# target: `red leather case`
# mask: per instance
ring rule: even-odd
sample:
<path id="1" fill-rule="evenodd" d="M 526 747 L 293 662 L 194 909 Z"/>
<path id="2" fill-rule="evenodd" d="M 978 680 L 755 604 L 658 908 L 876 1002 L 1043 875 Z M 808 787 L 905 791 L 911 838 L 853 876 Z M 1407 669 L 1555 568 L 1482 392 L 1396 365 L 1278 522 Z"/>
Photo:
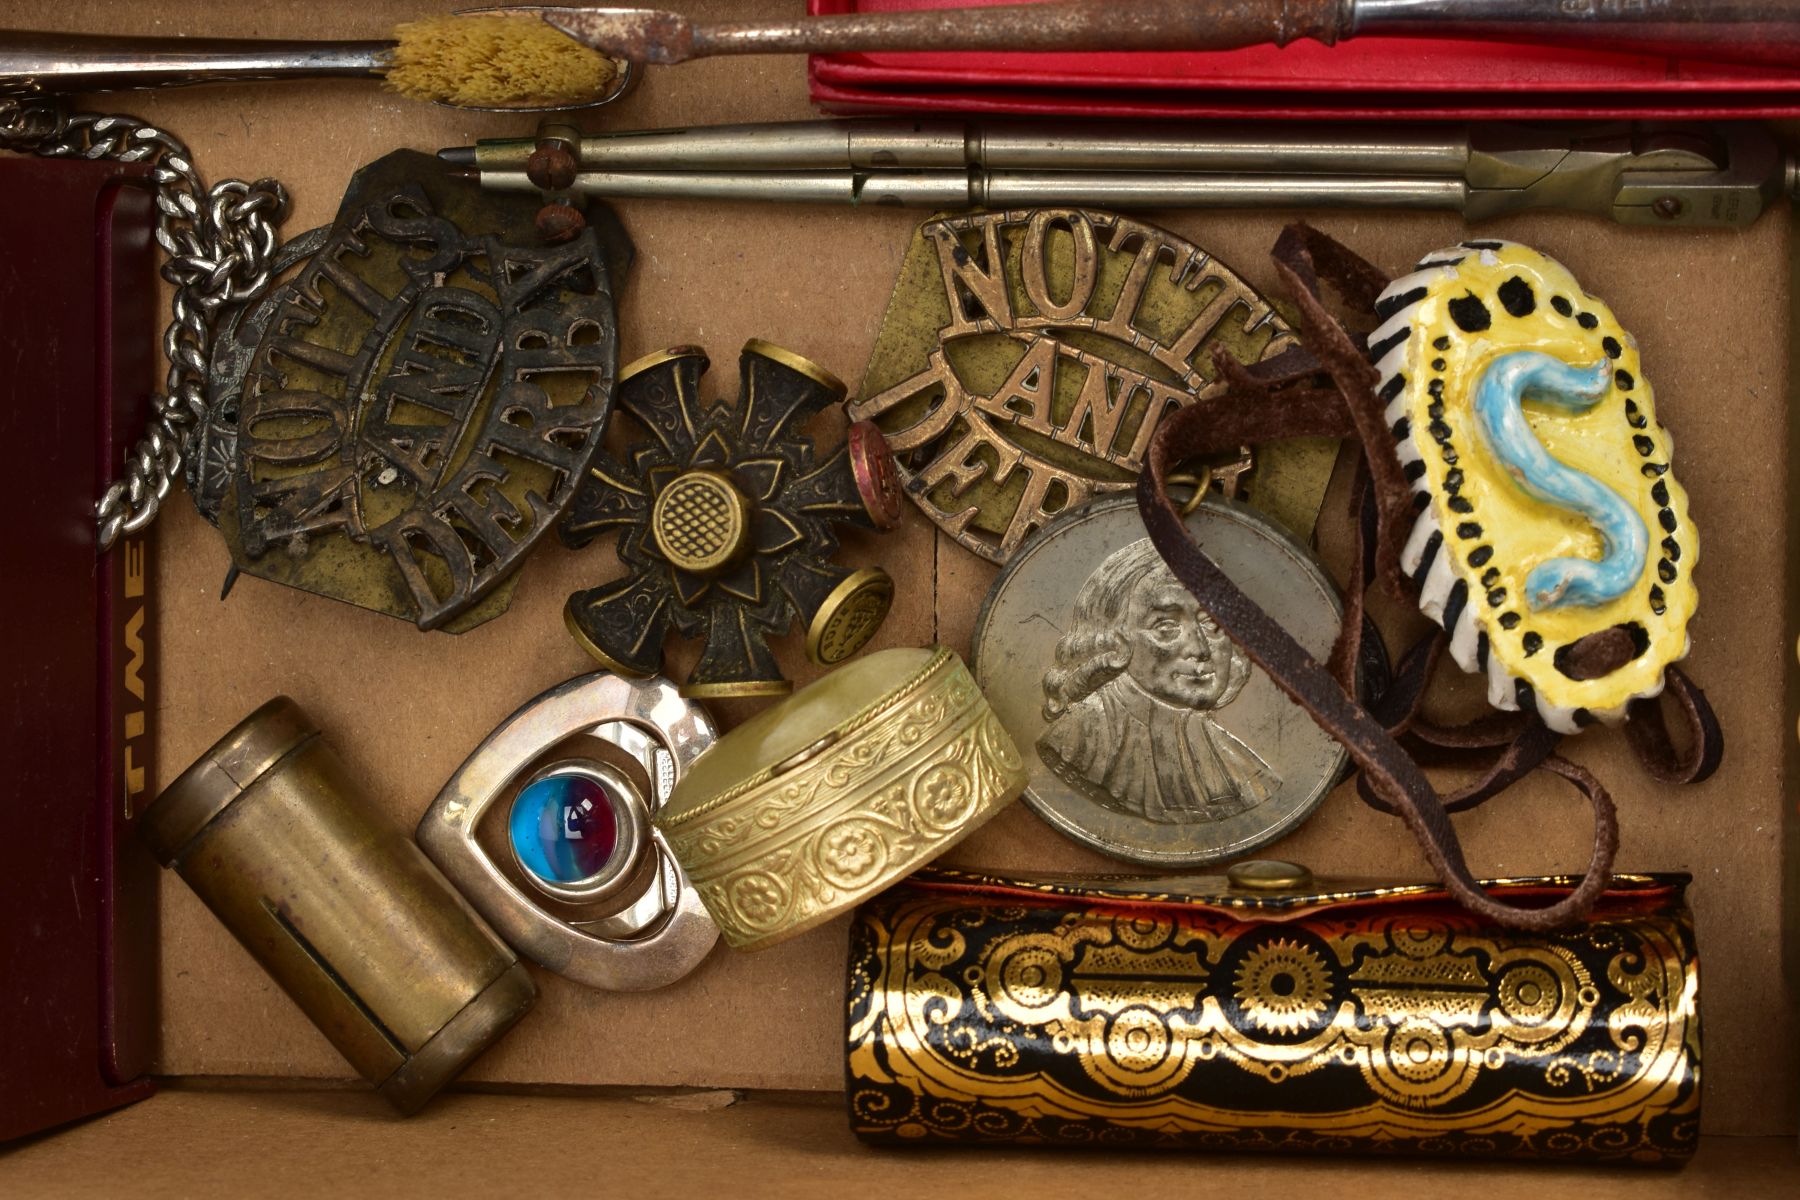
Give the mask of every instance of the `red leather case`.
<path id="1" fill-rule="evenodd" d="M 842 113 L 907 110 L 1145 118 L 1392 119 L 1739 119 L 1800 116 L 1800 72 L 1633 55 L 1454 40 L 1367 38 L 1329 47 L 1313 42 L 1226 52 L 1100 53 L 886 53 L 815 56 L 809 65 L 813 101 L 829 111 Z M 1017 3 L 1013 0 L 808 0 L 814 14 Z"/>
<path id="2" fill-rule="evenodd" d="M 97 553 L 93 507 L 139 430 L 157 347 L 154 200 L 145 168 L 102 162 L 7 159 L 0 163 L 0 326 L 7 370 L 0 377 L 0 557 L 7 586 L 0 590 L 0 659 L 6 663 L 0 706 L 4 775 L 0 802 L 0 1140 L 17 1137 L 145 1097 L 156 1032 L 156 865 L 132 833 L 136 809 L 149 800 L 154 634 L 149 544 L 145 534 L 125 535 L 105 557 Z"/>

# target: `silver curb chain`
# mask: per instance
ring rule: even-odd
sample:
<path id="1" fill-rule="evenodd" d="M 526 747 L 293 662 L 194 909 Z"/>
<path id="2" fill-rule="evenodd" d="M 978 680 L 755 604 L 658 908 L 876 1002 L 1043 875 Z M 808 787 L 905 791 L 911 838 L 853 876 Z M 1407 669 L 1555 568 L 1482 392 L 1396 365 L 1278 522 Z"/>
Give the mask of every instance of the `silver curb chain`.
<path id="1" fill-rule="evenodd" d="M 0 148 L 44 156 L 151 164 L 158 210 L 156 240 L 167 256 L 160 274 L 174 286 L 172 319 L 163 336 L 163 350 L 169 365 L 164 394 L 151 396 L 148 427 L 128 457 L 124 477 L 111 485 L 96 506 L 99 548 L 104 552 L 122 532 L 136 532 L 150 523 L 180 470 L 194 436 L 207 417 L 205 382 L 215 323 L 222 309 L 252 301 L 270 285 L 277 227 L 287 212 L 288 194 L 277 180 L 223 180 L 207 190 L 181 140 L 132 116 L 65 112 L 53 103 L 0 101 Z"/>

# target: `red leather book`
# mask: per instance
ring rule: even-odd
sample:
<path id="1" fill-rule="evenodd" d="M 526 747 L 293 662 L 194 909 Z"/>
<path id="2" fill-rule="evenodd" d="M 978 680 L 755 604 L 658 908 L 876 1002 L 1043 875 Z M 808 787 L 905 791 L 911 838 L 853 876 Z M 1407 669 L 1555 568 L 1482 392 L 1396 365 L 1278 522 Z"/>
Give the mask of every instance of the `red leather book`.
<path id="1" fill-rule="evenodd" d="M 0 1140 L 17 1137 L 145 1097 L 156 1034 L 156 865 L 131 831 L 136 811 L 150 799 L 155 650 L 150 546 L 146 534 L 125 535 L 106 556 L 97 553 L 93 507 L 141 428 L 147 390 L 156 384 L 157 305 L 154 197 L 143 167 L 84 161 L 0 159 L 0 427 L 0 681 L 0 1071 Z"/>
<path id="2" fill-rule="evenodd" d="M 1097 117 L 1357 120 L 1368 119 L 1744 119 L 1800 116 L 1800 71 L 1672 59 L 1660 56 L 1459 40 L 1365 38 L 1330 47 L 1311 41 L 1222 52 L 1046 53 L 891 52 L 814 56 L 809 65 L 812 99 L 829 112 L 954 111 Z M 813 14 L 975 6 L 1019 0 L 808 0 Z"/>

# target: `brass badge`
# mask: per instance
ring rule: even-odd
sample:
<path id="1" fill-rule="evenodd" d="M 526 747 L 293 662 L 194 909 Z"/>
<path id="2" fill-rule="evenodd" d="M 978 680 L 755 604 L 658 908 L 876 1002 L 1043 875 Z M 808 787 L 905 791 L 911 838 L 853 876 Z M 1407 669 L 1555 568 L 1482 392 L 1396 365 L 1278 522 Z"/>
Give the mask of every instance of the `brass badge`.
<path id="1" fill-rule="evenodd" d="M 852 417 L 880 425 L 896 455 L 905 488 L 932 520 L 967 548 L 994 562 L 1005 562 L 1033 531 L 1097 494 L 1133 486 L 1155 427 L 1169 411 L 1187 405 L 1214 382 L 1213 352 L 1222 348 L 1246 363 L 1271 357 L 1295 344 L 1290 328 L 1265 299 L 1202 249 L 1162 229 L 1116 214 L 1070 207 L 935 217 L 918 228 L 905 260 Z M 1333 459 L 1332 444 L 1314 439 L 1270 446 L 1249 481 L 1248 498 L 1303 538 L 1310 534 Z"/>
<path id="2" fill-rule="evenodd" d="M 435 157 L 402 150 L 357 172 L 332 226 L 290 242 L 277 264 L 298 273 L 224 327 L 210 365 L 210 411 L 192 467 L 195 502 L 227 538 L 235 569 L 410 620 L 423 629 L 465 630 L 505 611 L 522 557 L 568 506 L 609 416 L 616 365 L 615 280 L 622 279 L 631 250 L 616 222 L 596 208 L 589 228 L 561 245 L 545 246 L 534 230 L 532 198 L 499 196 L 452 177 Z"/>
<path id="3" fill-rule="evenodd" d="M 678 347 L 642 358 L 620 372 L 620 406 L 650 434 L 621 462 L 599 453 L 558 535 L 574 548 L 613 528 L 619 531 L 617 553 L 628 569 L 623 579 L 573 594 L 564 611 L 571 634 L 607 670 L 640 678 L 661 672 L 663 639 L 670 630 L 705 641 L 702 657 L 680 692 L 689 698 L 783 695 L 791 689 L 765 639 L 787 633 L 797 617 L 807 625 L 807 654 L 816 665 L 833 666 L 859 651 L 882 623 L 893 599 L 894 581 L 878 567 L 853 570 L 829 562 L 838 547 L 833 521 L 884 531 L 896 526 L 902 512 L 891 453 L 874 425 L 853 424 L 842 447 L 821 462 L 800 427 L 814 414 L 845 397 L 845 386 L 826 370 L 780 347 L 753 338 L 742 350 L 739 404 L 701 403 L 700 382 L 710 362 L 699 347 Z"/>

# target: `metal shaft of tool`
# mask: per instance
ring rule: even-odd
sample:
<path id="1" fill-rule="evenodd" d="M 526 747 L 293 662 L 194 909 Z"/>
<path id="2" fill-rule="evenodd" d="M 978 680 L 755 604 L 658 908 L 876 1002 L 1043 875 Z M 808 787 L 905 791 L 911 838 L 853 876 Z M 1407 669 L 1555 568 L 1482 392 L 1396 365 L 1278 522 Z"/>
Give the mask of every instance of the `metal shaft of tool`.
<path id="1" fill-rule="evenodd" d="M 670 64 L 713 55 L 796 53 L 820 54 L 913 51 L 1054 51 L 1069 52 L 1222 50 L 1311 39 L 1328 45 L 1354 37 L 1387 36 L 1485 39 L 1708 59 L 1793 65 L 1800 45 L 1800 0 L 1066 0 L 1060 3 L 842 13 L 759 22 L 695 22 L 674 13 L 651 10 L 543 6 L 544 19 L 592 47 L 634 61 Z"/>
<path id="2" fill-rule="evenodd" d="M 0 95 L 68 94 L 81 92 L 161 88 L 220 82 L 330 76 L 378 77 L 386 69 L 393 41 L 321 42 L 243 39 L 169 38 L 0 31 Z"/>
<path id="3" fill-rule="evenodd" d="M 588 169 L 610 171 L 654 170 L 671 166 L 687 170 L 878 168 L 938 169 L 963 167 L 1128 170 L 1175 172 L 1262 172 L 1461 177 L 1471 157 L 1468 134 L 1460 128 L 1392 128 L 1371 136 L 1367 129 L 1341 127 L 1197 126 L 1006 121 L 855 119 L 702 127 L 583 137 L 579 146 L 579 161 Z M 536 144 L 531 138 L 483 142 L 470 153 L 447 152 L 445 157 L 489 170 L 523 170 Z"/>
<path id="4" fill-rule="evenodd" d="M 1469 190 L 1461 180 L 1448 178 L 1378 178 L 1374 177 L 974 169 L 962 170 L 887 171 L 827 170 L 751 172 L 655 171 L 588 171 L 577 174 L 572 191 L 611 198 L 666 198 L 946 208 L 1090 205 L 1118 208 L 1249 208 L 1258 207 L 1461 210 Z M 481 172 L 483 187 L 524 192 L 538 190 L 524 172 Z"/>
<path id="5" fill-rule="evenodd" d="M 1800 0 L 1464 0 L 1346 0 L 1348 17 L 1342 37 L 1390 36 L 1496 40 L 1721 61 L 1800 66 Z"/>

